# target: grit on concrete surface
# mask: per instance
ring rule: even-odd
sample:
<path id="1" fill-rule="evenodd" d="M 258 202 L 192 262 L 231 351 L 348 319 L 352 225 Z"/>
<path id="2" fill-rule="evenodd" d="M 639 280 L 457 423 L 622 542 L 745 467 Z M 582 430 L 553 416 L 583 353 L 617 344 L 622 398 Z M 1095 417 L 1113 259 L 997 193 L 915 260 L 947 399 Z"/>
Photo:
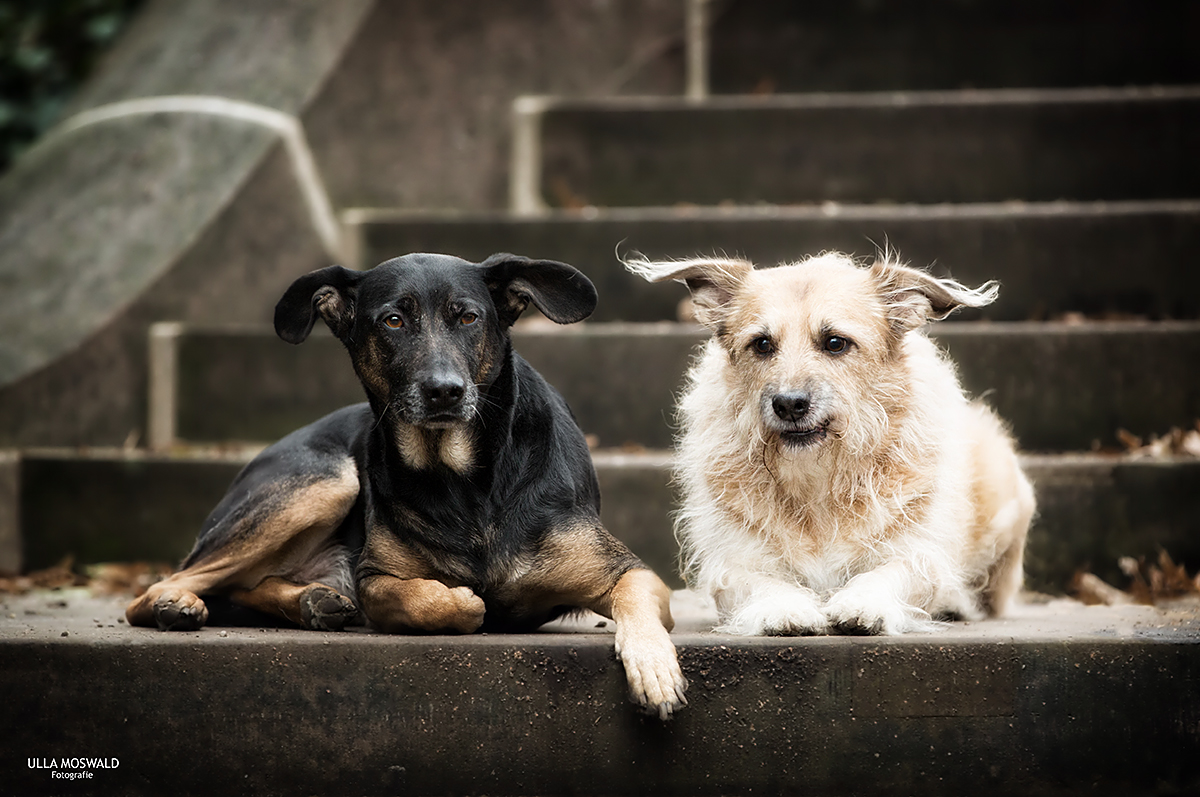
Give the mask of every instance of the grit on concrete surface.
<path id="1" fill-rule="evenodd" d="M 895 637 L 737 638 L 713 633 L 713 607 L 690 593 L 675 593 L 676 643 L 689 687 L 689 705 L 667 724 L 638 714 L 625 700 L 625 679 L 613 657 L 612 624 L 591 616 L 537 634 L 404 637 L 354 631 L 336 634 L 259 627 L 207 628 L 195 633 L 163 633 L 122 623 L 123 596 L 94 597 L 84 589 L 0 597 L 0 722 L 18 732 L 0 736 L 0 771 L 12 793 L 35 795 L 288 794 L 596 794 L 1029 795 L 1199 793 L 1196 747 L 1200 606 L 1089 608 L 1060 598 L 1022 607 L 1010 619 L 950 625 L 934 633 Z M 103 755 L 110 768 L 85 769 L 86 780 L 65 787 L 49 756 Z"/>
<path id="2" fill-rule="evenodd" d="M 1072 599 L 1032 596 L 1004 617 L 976 622 L 948 623 L 933 632 L 881 638 L 889 643 L 903 641 L 968 643 L 1025 640 L 1150 638 L 1164 641 L 1200 639 L 1200 600 L 1184 600 L 1162 605 L 1087 606 Z M 244 642 L 263 638 L 274 646 L 291 640 L 307 643 L 317 638 L 310 632 L 289 628 L 211 625 L 197 632 L 167 634 L 127 625 L 123 617 L 128 595 L 95 595 L 86 587 L 55 590 L 37 590 L 21 595 L 0 595 L 0 645 L 8 641 L 60 641 L 64 644 L 170 644 L 176 641 L 191 644 L 197 639 L 216 644 L 227 639 Z M 680 647 L 737 644 L 745 639 L 713 632 L 716 614 L 712 602 L 693 592 L 681 590 L 674 593 L 672 604 L 676 625 L 673 637 Z M 516 646 L 534 641 L 545 642 L 548 635 L 599 635 L 613 633 L 615 624 L 591 613 L 549 624 L 536 634 L 508 635 L 484 634 L 473 636 L 505 640 Z M 362 627 L 339 634 L 320 634 L 322 643 L 354 644 L 377 635 Z M 804 639 L 779 639 L 780 644 L 793 645 Z M 407 637 L 389 637 L 400 645 Z"/>

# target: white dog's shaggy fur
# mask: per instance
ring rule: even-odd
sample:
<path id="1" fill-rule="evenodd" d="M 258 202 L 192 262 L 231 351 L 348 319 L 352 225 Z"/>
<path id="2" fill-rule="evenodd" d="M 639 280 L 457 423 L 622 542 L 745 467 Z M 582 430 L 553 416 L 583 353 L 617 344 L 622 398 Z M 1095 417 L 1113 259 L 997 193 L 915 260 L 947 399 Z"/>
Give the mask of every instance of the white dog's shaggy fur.
<path id="1" fill-rule="evenodd" d="M 689 584 L 714 596 L 722 631 L 743 634 L 899 633 L 929 628 L 936 617 L 972 619 L 1003 612 L 1021 585 L 1024 539 L 1035 508 L 1033 490 L 1019 467 L 1012 440 L 991 410 L 965 398 L 952 364 L 920 329 L 930 320 L 943 318 L 959 306 L 978 307 L 995 300 L 994 282 L 975 290 L 898 264 L 886 256 L 863 268 L 842 254 L 828 254 L 765 270 L 734 258 L 667 262 L 630 261 L 630 270 L 652 281 L 681 280 L 690 287 L 698 320 L 714 332 L 691 370 L 679 410 L 678 475 L 684 498 L 676 523 Z"/>

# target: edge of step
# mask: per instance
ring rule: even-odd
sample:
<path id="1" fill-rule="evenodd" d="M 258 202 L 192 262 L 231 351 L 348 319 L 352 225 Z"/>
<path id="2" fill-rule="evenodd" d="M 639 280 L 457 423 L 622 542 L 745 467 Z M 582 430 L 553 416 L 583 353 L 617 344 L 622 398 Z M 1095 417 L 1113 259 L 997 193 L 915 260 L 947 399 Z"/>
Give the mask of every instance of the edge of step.
<path id="1" fill-rule="evenodd" d="M 1200 786 L 1200 760 L 1194 756 L 1200 699 L 1200 608 L 1088 608 L 1061 602 L 1021 608 L 1012 618 L 951 626 L 935 633 L 888 637 L 737 638 L 691 629 L 673 635 L 689 685 L 689 703 L 669 724 L 638 716 L 626 701 L 624 677 L 613 653 L 612 626 L 565 627 L 536 634 L 404 637 L 351 631 L 338 634 L 253 627 L 171 634 L 111 622 L 124 600 L 49 594 L 2 600 L 0 650 L 8 677 L 40 688 L 15 691 L 0 707 L 5 726 L 22 730 L 0 738 L 0 749 L 9 761 L 41 760 L 43 766 L 13 767 L 14 784 L 24 794 L 61 794 L 46 759 L 67 755 L 104 757 L 111 764 L 69 789 L 74 793 L 160 794 L 164 783 L 187 783 L 187 793 L 637 793 L 858 792 L 866 782 L 874 793 L 987 794 L 1147 793 Z"/>
<path id="2" fill-rule="evenodd" d="M 1200 383 L 1175 376 L 1200 354 L 1200 321 L 954 322 L 931 326 L 929 335 L 951 354 L 969 394 L 983 397 L 1010 423 L 1021 446 L 1031 450 L 1078 450 L 1099 444 L 1116 445 L 1119 426 L 1139 435 L 1163 434 L 1172 426 L 1190 426 L 1200 415 Z M 150 334 L 149 446 L 156 449 L 174 441 L 274 440 L 332 410 L 364 399 L 339 343 L 322 333 L 300 349 L 283 345 L 269 327 L 155 325 Z M 561 327 L 534 324 L 514 329 L 515 348 L 564 394 L 585 432 L 593 435 L 600 448 L 634 444 L 668 448 L 672 441 L 671 417 L 687 368 L 707 335 L 700 326 L 667 322 L 598 322 Z"/>
<path id="3" fill-rule="evenodd" d="M 18 534 L 12 536 L 6 556 L 32 569 L 51 566 L 70 553 L 81 563 L 121 561 L 178 562 L 190 549 L 203 522 L 241 468 L 259 449 L 186 447 L 167 453 L 113 449 L 74 450 L 33 448 L 7 466 L 13 494 L 0 497 L 18 508 Z M 1088 569 L 1113 583 L 1125 583 L 1116 562 L 1123 556 L 1154 558 L 1161 549 L 1192 569 L 1200 565 L 1195 508 L 1200 479 L 1200 457 L 1145 458 L 1076 453 L 1055 455 L 1023 454 L 1020 458 L 1039 495 L 1039 512 L 1027 546 L 1027 585 L 1036 590 L 1062 592 L 1079 569 Z M 678 551 L 670 520 L 678 502 L 672 483 L 672 453 L 665 451 L 597 451 L 593 455 L 602 491 L 602 522 L 673 586 L 683 585 L 676 571 Z"/>

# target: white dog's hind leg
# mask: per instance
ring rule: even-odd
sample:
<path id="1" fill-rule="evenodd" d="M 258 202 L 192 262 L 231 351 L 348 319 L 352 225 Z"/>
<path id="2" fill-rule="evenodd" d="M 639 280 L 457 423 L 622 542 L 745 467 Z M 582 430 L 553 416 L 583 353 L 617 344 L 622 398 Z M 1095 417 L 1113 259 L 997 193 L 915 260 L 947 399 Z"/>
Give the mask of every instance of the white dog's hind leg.
<path id="1" fill-rule="evenodd" d="M 824 634 L 828 632 L 828 623 L 819 603 L 819 596 L 810 589 L 781 581 L 767 576 L 756 575 L 738 579 L 736 585 L 714 592 L 721 623 L 714 631 L 742 635 L 795 636 Z"/>

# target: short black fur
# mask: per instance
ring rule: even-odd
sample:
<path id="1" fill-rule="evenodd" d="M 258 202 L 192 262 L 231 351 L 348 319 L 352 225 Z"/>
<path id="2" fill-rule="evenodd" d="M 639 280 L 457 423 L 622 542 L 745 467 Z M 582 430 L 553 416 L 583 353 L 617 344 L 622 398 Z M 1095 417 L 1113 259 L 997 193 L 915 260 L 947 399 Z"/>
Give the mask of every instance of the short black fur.
<path id="1" fill-rule="evenodd" d="M 358 475 L 359 494 L 333 539 L 350 555 L 357 583 L 378 576 L 419 576 L 470 588 L 487 605 L 483 628 L 533 628 L 574 607 L 556 601 L 546 584 L 530 590 L 521 585 L 535 580 L 547 552 L 569 537 L 584 561 L 599 558 L 611 583 L 641 562 L 601 527 L 599 489 L 587 446 L 563 398 L 513 350 L 508 329 L 530 303 L 559 324 L 583 320 L 593 311 L 597 295 L 589 279 L 569 265 L 502 254 L 477 264 L 444 255 L 416 254 L 390 260 L 365 273 L 332 266 L 300 277 L 275 307 L 275 328 L 283 341 L 302 344 L 320 316 L 345 346 L 367 393 L 368 402 L 336 412 L 270 446 L 243 471 L 208 521 L 186 566 L 195 564 L 254 528 L 246 513 L 267 514 L 297 486 L 331 478 L 351 459 Z"/>

